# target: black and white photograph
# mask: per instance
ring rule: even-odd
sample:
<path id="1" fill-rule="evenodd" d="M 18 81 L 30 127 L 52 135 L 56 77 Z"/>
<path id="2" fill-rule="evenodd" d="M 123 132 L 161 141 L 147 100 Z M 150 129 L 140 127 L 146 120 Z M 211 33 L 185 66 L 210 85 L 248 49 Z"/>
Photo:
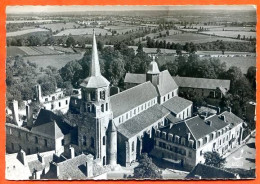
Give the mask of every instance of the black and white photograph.
<path id="1" fill-rule="evenodd" d="M 256 96 L 256 5 L 240 5 L 130 6 L 92 6 L 88 5 L 66 6 L 6 6 L 6 119 L 5 126 L 6 134 L 5 179 L 10 180 L 215 180 L 236 180 L 256 178 L 255 170 Z"/>

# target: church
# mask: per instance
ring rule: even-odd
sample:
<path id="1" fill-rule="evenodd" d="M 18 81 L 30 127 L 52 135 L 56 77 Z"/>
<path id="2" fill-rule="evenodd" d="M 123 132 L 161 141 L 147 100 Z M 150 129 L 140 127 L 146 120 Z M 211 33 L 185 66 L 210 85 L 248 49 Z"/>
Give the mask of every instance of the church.
<path id="1" fill-rule="evenodd" d="M 93 33 L 92 54 L 92 58 L 89 75 L 81 84 L 81 88 L 80 95 L 65 98 L 63 114 L 71 110 L 78 113 L 72 115 L 75 117 L 85 117 L 80 121 L 76 118 L 67 120 L 54 113 L 57 108 L 51 108 L 60 105 L 55 105 L 60 98 L 48 100 L 48 106 L 45 105 L 40 111 L 35 121 L 28 126 L 17 126 L 6 122 L 7 136 L 7 152 L 14 153 L 22 149 L 26 151 L 26 154 L 30 154 L 53 150 L 58 154 L 62 154 L 66 149 L 66 147 L 74 146 L 76 154 L 84 153 L 93 155 L 95 160 L 102 165 L 109 165 L 114 166 L 118 164 L 127 166 L 136 161 L 139 155 L 143 152 L 148 152 L 152 150 L 154 146 L 154 138 L 156 131 L 160 128 L 192 116 L 192 102 L 188 100 L 178 97 L 178 86 L 167 70 L 159 71 L 157 63 L 153 60 L 150 64 L 142 83 L 129 87 L 124 91 L 118 93 L 110 96 L 110 85 L 109 81 L 101 75 L 95 32 Z M 39 98 L 44 99 L 41 95 L 40 87 L 38 85 L 37 92 Z M 138 77 L 138 74 L 126 74 L 132 78 Z"/>

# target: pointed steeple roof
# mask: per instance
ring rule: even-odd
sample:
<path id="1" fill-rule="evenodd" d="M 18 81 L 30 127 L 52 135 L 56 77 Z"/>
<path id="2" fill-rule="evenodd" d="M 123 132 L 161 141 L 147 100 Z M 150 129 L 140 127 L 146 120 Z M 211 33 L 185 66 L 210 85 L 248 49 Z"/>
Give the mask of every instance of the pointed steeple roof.
<path id="1" fill-rule="evenodd" d="M 90 75 L 88 76 L 99 76 L 101 75 L 99 62 L 98 53 L 96 41 L 95 35 L 95 31 L 93 29 L 93 36 L 92 51 L 92 58 L 90 70 Z"/>
<path id="2" fill-rule="evenodd" d="M 108 125 L 108 127 L 107 131 L 109 132 L 113 132 L 117 131 L 116 127 L 113 121 L 110 121 Z"/>
<path id="3" fill-rule="evenodd" d="M 90 68 L 89 77 L 86 78 L 81 84 L 82 87 L 89 88 L 97 88 L 102 87 L 109 86 L 109 83 L 110 84 L 108 80 L 102 76 L 100 70 L 100 66 L 99 62 L 98 53 L 96 41 L 94 29 L 93 31 L 93 35 L 92 52 L 92 58 Z"/>

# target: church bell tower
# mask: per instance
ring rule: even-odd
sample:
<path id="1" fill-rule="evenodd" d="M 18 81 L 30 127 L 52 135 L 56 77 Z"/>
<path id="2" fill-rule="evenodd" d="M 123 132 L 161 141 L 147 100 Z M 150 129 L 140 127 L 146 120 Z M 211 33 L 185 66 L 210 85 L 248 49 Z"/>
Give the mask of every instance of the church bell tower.
<path id="1" fill-rule="evenodd" d="M 112 114 L 110 106 L 109 81 L 101 75 L 98 54 L 97 46 L 96 42 L 95 33 L 93 30 L 92 57 L 89 75 L 81 84 L 82 98 L 82 102 L 80 110 L 81 113 L 85 113 L 87 115 L 86 122 L 82 125 L 83 127 L 79 127 L 80 144 L 82 149 L 83 150 L 94 154 L 95 158 L 100 160 L 103 165 L 107 165 L 107 133 L 108 125 L 112 120 Z"/>

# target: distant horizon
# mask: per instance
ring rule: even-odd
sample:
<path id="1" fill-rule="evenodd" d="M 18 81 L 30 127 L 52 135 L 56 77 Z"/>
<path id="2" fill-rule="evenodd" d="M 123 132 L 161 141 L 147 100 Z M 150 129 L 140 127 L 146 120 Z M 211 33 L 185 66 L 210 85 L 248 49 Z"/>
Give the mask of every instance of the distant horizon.
<path id="1" fill-rule="evenodd" d="M 56 6 L 33 6 L 30 5 L 26 6 L 7 6 L 6 9 L 6 14 L 19 14 L 42 13 L 59 13 L 82 12 L 87 11 L 91 12 L 108 11 L 114 12 L 127 11 L 163 11 L 186 10 L 220 10 L 218 11 L 224 10 L 235 11 L 233 10 L 240 11 L 251 11 L 255 10 L 256 12 L 256 6 L 252 5 L 167 5 L 163 6 L 143 5 L 132 6 L 126 5 L 116 5 L 112 6 L 110 5 L 108 6 L 92 5 L 84 6 L 86 5 Z"/>

